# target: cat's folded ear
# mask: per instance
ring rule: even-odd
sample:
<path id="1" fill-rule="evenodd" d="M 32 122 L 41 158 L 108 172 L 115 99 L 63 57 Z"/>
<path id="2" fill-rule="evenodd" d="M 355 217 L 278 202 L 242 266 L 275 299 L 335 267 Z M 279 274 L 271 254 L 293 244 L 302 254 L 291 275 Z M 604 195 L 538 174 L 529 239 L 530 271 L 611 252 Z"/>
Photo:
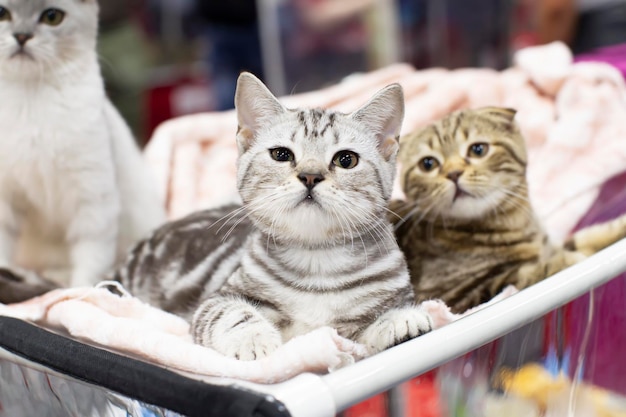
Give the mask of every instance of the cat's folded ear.
<path id="1" fill-rule="evenodd" d="M 388 86 L 380 91 L 366 104 L 351 115 L 353 119 L 365 125 L 371 131 L 375 133 L 379 143 L 379 148 L 384 158 L 388 160 L 396 155 L 398 148 L 398 141 L 404 117 L 404 94 L 401 86 L 396 83 Z"/>
<path id="2" fill-rule="evenodd" d="M 259 79 L 250 73 L 244 71 L 238 78 L 235 96 L 235 107 L 237 112 L 238 122 L 238 128 L 237 141 L 240 153 L 245 152 L 251 145 L 258 132 L 268 121 L 286 111 L 279 101 Z"/>
<path id="3" fill-rule="evenodd" d="M 488 107 L 482 107 L 474 110 L 479 114 L 501 118 L 503 118 L 510 123 L 513 123 L 517 110 L 510 108 L 499 107 L 491 106 Z"/>

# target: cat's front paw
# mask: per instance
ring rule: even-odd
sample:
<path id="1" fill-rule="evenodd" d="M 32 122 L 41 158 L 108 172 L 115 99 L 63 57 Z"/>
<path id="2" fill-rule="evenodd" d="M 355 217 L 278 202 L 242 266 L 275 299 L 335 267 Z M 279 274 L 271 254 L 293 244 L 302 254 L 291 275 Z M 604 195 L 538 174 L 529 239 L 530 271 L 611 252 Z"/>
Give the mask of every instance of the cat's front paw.
<path id="1" fill-rule="evenodd" d="M 245 301 L 221 296 L 216 296 L 206 300 L 197 310 L 192 320 L 191 327 L 192 336 L 195 343 L 211 348 L 224 355 L 242 360 L 256 360 L 270 355 L 283 343 L 280 331 L 252 305 Z"/>
<path id="2" fill-rule="evenodd" d="M 224 354 L 244 361 L 251 361 L 264 358 L 272 354 L 282 343 L 280 335 L 277 331 L 267 332 L 271 329 L 250 329 L 249 334 L 242 335 L 240 339 L 226 347 Z"/>
<path id="3" fill-rule="evenodd" d="M 278 347 L 282 345 L 282 339 L 280 334 L 277 329 L 266 323 L 259 322 L 243 326 L 239 329 L 232 329 L 229 333 L 213 339 L 213 348 L 224 355 L 241 360 L 248 361 L 260 359 L 268 356 L 274 352 Z"/>
<path id="4" fill-rule="evenodd" d="M 359 339 L 361 343 L 365 344 L 372 354 L 377 353 L 389 348 L 427 333 L 433 329 L 433 322 L 431 317 L 424 311 L 416 307 L 409 307 L 407 308 L 390 310 L 377 319 L 373 324 L 368 327 Z"/>

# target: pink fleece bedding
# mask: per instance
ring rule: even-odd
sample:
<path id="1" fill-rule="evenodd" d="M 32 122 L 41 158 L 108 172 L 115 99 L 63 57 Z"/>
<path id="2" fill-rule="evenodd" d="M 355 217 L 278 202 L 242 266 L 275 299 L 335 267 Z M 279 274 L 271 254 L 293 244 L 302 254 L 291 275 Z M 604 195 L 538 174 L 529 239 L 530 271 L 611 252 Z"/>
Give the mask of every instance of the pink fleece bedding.
<path id="1" fill-rule="evenodd" d="M 242 361 L 223 356 L 215 351 L 193 343 L 189 331 L 189 324 L 180 318 L 150 306 L 128 295 L 118 297 L 104 288 L 72 288 L 53 291 L 23 303 L 8 305 L 0 305 L 0 314 L 28 321 L 65 333 L 83 342 L 147 361 L 198 379 L 217 377 L 240 379 L 260 383 L 278 383 L 304 372 L 326 373 L 352 363 L 367 356 L 368 352 L 364 346 L 339 336 L 335 330 L 327 327 L 321 328 L 288 341 L 269 357 L 253 361 Z M 440 327 L 462 316 L 453 314 L 441 301 L 428 301 L 422 305 L 433 318 L 436 327 Z M 509 287 L 499 296 L 485 305 L 495 302 L 516 292 L 515 288 Z"/>
<path id="2" fill-rule="evenodd" d="M 450 71 L 438 68 L 417 71 L 406 64 L 393 65 L 374 72 L 350 76 L 339 84 L 318 91 L 282 98 L 286 106 L 315 106 L 333 108 L 346 112 L 354 110 L 364 103 L 375 91 L 392 82 L 398 82 L 404 86 L 406 101 L 406 115 L 402 133 L 409 132 L 457 109 L 493 105 L 513 107 L 518 110 L 517 118 L 526 137 L 530 157 L 528 173 L 532 203 L 553 239 L 558 242 L 564 239 L 597 198 L 601 185 L 609 178 L 626 170 L 626 89 L 620 72 L 610 65 L 601 63 L 574 63 L 571 52 L 561 43 L 524 49 L 516 54 L 513 67 L 500 72 L 486 69 L 462 69 Z M 146 150 L 146 157 L 157 174 L 161 190 L 167 197 L 170 218 L 177 218 L 195 210 L 237 200 L 235 181 L 236 150 L 235 146 L 236 114 L 231 112 L 194 115 L 172 120 L 163 124 L 156 132 Z"/>

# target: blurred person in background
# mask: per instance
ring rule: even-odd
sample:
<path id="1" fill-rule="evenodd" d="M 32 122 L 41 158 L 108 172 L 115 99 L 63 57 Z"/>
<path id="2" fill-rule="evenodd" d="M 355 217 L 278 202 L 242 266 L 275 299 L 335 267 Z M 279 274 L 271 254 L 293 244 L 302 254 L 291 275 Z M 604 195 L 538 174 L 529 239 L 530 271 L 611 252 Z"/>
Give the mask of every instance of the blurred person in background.
<path id="1" fill-rule="evenodd" d="M 540 43 L 546 43 L 559 40 L 568 44 L 575 54 L 586 52 L 602 47 L 626 42 L 626 0 L 538 0 L 537 4 L 538 18 L 538 35 Z"/>
<path id="2" fill-rule="evenodd" d="M 140 145 L 145 142 L 143 129 L 144 93 L 146 86 L 146 75 L 152 65 L 149 44 L 138 15 L 142 12 L 143 0 L 100 0 L 100 31 L 98 49 L 101 60 L 102 71 L 108 95 L 120 112 L 131 128 Z"/>
<path id="3" fill-rule="evenodd" d="M 298 91 L 308 91 L 337 82 L 342 78 L 355 72 L 365 71 L 369 69 L 368 47 L 369 43 L 366 15 L 376 0 L 291 0 L 287 3 L 291 8 L 293 20 L 285 22 L 286 63 L 288 83 L 295 86 Z"/>
<path id="4" fill-rule="evenodd" d="M 215 97 L 216 110 L 226 110 L 234 108 L 234 95 L 238 76 L 243 70 L 248 71 L 263 79 L 263 69 L 256 3 L 256 0 L 196 0 L 196 6 L 197 16 L 202 19 L 201 35 L 207 43 L 206 63 L 208 68 L 212 91 Z"/>

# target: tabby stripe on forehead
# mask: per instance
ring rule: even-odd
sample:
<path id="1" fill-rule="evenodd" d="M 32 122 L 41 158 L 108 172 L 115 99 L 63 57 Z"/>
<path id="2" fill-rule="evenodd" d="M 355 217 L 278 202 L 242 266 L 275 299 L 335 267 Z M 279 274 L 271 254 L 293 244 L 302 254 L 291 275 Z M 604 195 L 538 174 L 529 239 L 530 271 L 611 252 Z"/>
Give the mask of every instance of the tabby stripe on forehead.
<path id="1" fill-rule="evenodd" d="M 323 114 L 322 112 L 316 109 L 311 110 L 312 126 L 312 130 L 311 134 L 314 138 L 319 136 L 319 123 L 321 118 Z"/>
<path id="2" fill-rule="evenodd" d="M 307 137 L 309 133 L 309 129 L 308 125 L 306 121 L 305 113 L 304 111 L 300 111 L 298 114 L 298 119 L 304 130 L 304 136 Z"/>
<path id="3" fill-rule="evenodd" d="M 329 113 L 328 116 L 328 122 L 322 129 L 320 133 L 321 136 L 324 136 L 328 128 L 334 128 L 335 117 L 336 117 L 335 113 Z M 336 136 L 337 136 L 336 132 L 335 135 Z"/>
<path id="4" fill-rule="evenodd" d="M 463 117 L 463 114 L 461 113 L 454 118 L 455 122 L 456 122 L 454 127 L 451 131 L 451 137 L 452 139 L 456 138 L 457 134 L 457 132 L 461 126 L 461 121 Z M 468 140 L 468 136 L 466 133 L 464 136 L 464 140 Z"/>
<path id="5" fill-rule="evenodd" d="M 440 144 L 443 144 L 443 136 L 442 138 L 441 133 L 439 130 L 436 126 L 433 125 L 428 128 L 432 131 L 432 134 L 437 140 Z M 431 137 L 430 135 L 428 143 L 430 148 L 433 149 L 435 148 L 432 135 Z"/>

